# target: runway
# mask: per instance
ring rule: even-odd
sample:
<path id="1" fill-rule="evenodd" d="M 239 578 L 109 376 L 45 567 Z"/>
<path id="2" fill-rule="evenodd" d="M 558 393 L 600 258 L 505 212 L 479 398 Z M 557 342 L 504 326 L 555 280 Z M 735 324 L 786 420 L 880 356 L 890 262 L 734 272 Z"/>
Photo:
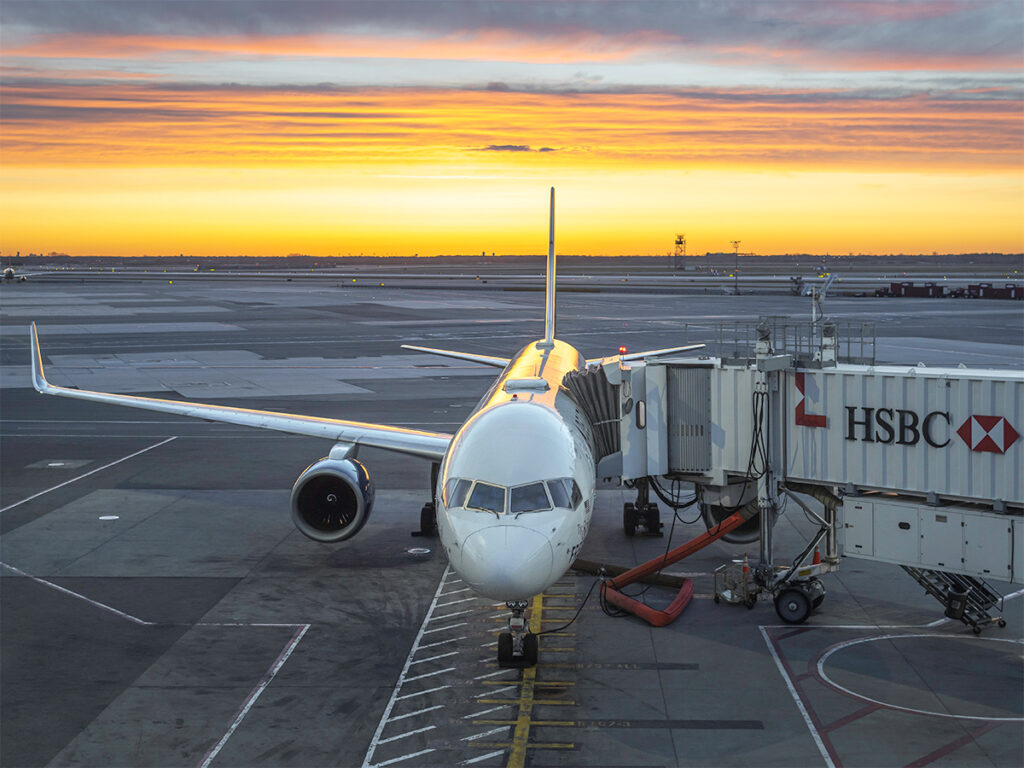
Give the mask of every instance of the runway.
<path id="1" fill-rule="evenodd" d="M 1019 765 L 1024 762 L 1024 613 L 1021 596 L 1006 602 L 1007 627 L 974 638 L 962 624 L 943 621 L 940 606 L 897 567 L 850 559 L 825 580 L 829 596 L 804 627 L 781 626 L 769 601 L 752 609 L 713 604 L 711 570 L 744 552 L 741 546 L 717 543 L 670 571 L 694 575 L 698 596 L 677 623 L 661 629 L 604 614 L 593 597 L 566 628 L 595 579 L 572 571 L 534 606 L 533 619 L 543 631 L 539 665 L 533 670 L 501 670 L 492 647 L 505 610 L 464 590 L 433 540 L 410 537 L 429 494 L 429 464 L 370 449 L 360 454 L 377 486 L 376 506 L 364 531 L 341 546 L 318 545 L 294 530 L 287 497 L 297 474 L 331 448 L 327 442 L 38 395 L 29 386 L 28 323 L 37 320 L 48 376 L 55 384 L 454 431 L 489 387 L 493 370 L 400 350 L 401 342 L 506 356 L 543 332 L 542 294 L 481 284 L 474 289 L 354 287 L 340 280 L 294 281 L 267 276 L 239 280 L 34 282 L 0 286 L 0 481 L 0 674 L 0 764 L 7 766 L 385 766 Z M 1024 368 L 1023 314 L 1018 302 L 836 297 L 825 308 L 834 319 L 876 323 L 878 362 Z M 618 291 L 609 281 L 600 292 L 559 295 L 559 335 L 589 357 L 714 339 L 716 322 L 770 315 L 809 316 L 811 300 L 786 296 L 681 295 Z M 608 485 L 599 491 L 594 522 L 581 557 L 628 566 L 662 553 L 666 539 L 623 537 L 620 510 L 633 494 Z M 795 554 L 811 526 L 792 506 L 775 528 L 780 556 Z M 704 529 L 679 522 L 672 535 L 677 544 Z M 659 606 L 672 596 L 655 587 L 648 595 Z M 1022 585 L 995 583 L 1007 595 Z"/>

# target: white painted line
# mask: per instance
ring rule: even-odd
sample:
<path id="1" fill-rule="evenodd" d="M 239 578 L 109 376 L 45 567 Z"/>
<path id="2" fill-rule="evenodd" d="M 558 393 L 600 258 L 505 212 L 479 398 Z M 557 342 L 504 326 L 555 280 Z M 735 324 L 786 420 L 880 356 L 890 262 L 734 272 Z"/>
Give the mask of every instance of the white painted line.
<path id="1" fill-rule="evenodd" d="M 506 615 L 503 611 L 496 614 L 493 614 L 485 618 L 491 619 L 492 618 L 497 618 L 505 616 Z"/>
<path id="2" fill-rule="evenodd" d="M 236 730 L 262 693 L 269 685 L 288 659 L 311 625 L 303 624 L 294 634 L 266 675 L 247 697 L 233 722 L 220 740 L 205 756 L 198 768 L 207 768 Z"/>
<path id="3" fill-rule="evenodd" d="M 70 484 L 135 457 L 177 439 L 175 435 L 171 437 L 97 468 L 47 489 L 0 509 L 0 514 L 28 502 L 41 496 Z"/>
<path id="4" fill-rule="evenodd" d="M 452 595 L 466 592 L 471 590 L 471 588 L 464 588 L 442 593 L 441 597 L 446 597 Z"/>
<path id="5" fill-rule="evenodd" d="M 770 639 L 764 626 L 760 626 L 759 629 L 771 655 L 803 719 L 811 734 L 814 741 L 828 768 L 836 768 L 818 732 L 782 663 Z"/>
<path id="6" fill-rule="evenodd" d="M 474 764 L 481 761 L 504 754 L 505 750 L 496 750 L 498 751 L 491 752 L 462 761 L 459 765 L 467 765 Z"/>
<path id="7" fill-rule="evenodd" d="M 434 729 L 436 728 L 436 725 L 430 725 L 425 727 L 417 729 L 394 736 L 378 740 L 377 744 L 383 744 L 395 741 L 413 735 Z"/>
<path id="8" fill-rule="evenodd" d="M 455 578 L 453 579 L 448 579 L 447 582 L 448 584 L 463 583 L 465 583 L 459 578 Z"/>
<path id="9" fill-rule="evenodd" d="M 437 705 L 428 707 L 409 713 L 390 718 L 388 722 L 392 722 L 412 717 L 431 711 L 443 708 L 446 705 Z"/>
<path id="10" fill-rule="evenodd" d="M 441 604 L 438 605 L 439 608 L 475 600 L 478 599 L 475 597 L 469 597 Z"/>
<path id="11" fill-rule="evenodd" d="M 424 659 L 416 660 L 411 662 L 410 666 L 412 665 L 424 663 L 458 654 L 459 650 L 447 653 L 441 654 Z"/>
<path id="12" fill-rule="evenodd" d="M 452 571 L 449 564 L 442 574 L 424 619 L 417 633 L 391 695 L 372 738 L 361 768 L 370 768 L 375 751 L 380 741 L 382 732 L 390 717 L 395 704 L 399 699 L 398 694 L 405 682 L 414 656 L 418 652 L 420 643 L 424 635 L 428 633 L 426 627 L 432 616 L 447 578 Z M 425 691 L 401 697 L 406 698 L 416 695 L 422 695 L 430 691 Z M 451 686 L 443 686 L 432 690 L 438 690 Z M 441 628 L 433 631 L 440 631 L 446 628 Z"/>
<path id="13" fill-rule="evenodd" d="M 407 677 L 403 682 L 410 682 L 441 674 L 452 671 L 454 671 L 455 667 L 451 667 L 440 670 L 412 677 Z"/>
<path id="14" fill-rule="evenodd" d="M 515 669 L 503 669 L 493 672 L 474 677 L 473 680 L 479 680 L 488 678 L 492 677 L 511 671 L 515 672 Z"/>
<path id="15" fill-rule="evenodd" d="M 475 696 L 474 698 L 481 698 L 487 696 L 491 696 L 498 693 L 514 689 L 518 687 L 518 685 L 510 685 L 504 687 L 484 692 Z"/>
<path id="16" fill-rule="evenodd" d="M 455 617 L 475 612 L 474 609 L 465 610 L 451 613 L 436 617 L 431 620 L 446 620 Z"/>
<path id="17" fill-rule="evenodd" d="M 463 719 L 469 719 L 477 717 L 494 712 L 499 710 L 504 709 L 516 702 L 511 701 L 507 704 L 504 704 L 494 707 L 475 713 L 463 716 L 462 720 Z"/>
<path id="18" fill-rule="evenodd" d="M 462 622 L 451 625 L 434 629 L 424 631 L 422 634 L 429 634 L 444 631 L 462 626 L 466 626 L 467 622 Z"/>
<path id="19" fill-rule="evenodd" d="M 833 681 L 825 671 L 825 663 L 831 655 L 847 647 L 869 642 L 899 639 L 933 638 L 956 639 L 974 643 L 985 641 L 1022 644 L 1024 640 L 997 638 L 965 638 L 943 634 L 914 634 L 870 636 L 851 640 L 833 646 L 819 658 L 816 666 L 819 677 L 828 685 L 854 698 L 892 710 L 936 717 L 963 720 L 1001 722 L 1023 722 L 1023 717 L 1007 717 L 973 716 L 924 710 L 893 704 L 875 699 L 853 691 Z"/>
<path id="20" fill-rule="evenodd" d="M 432 748 L 428 748 L 423 750 L 398 757 L 387 760 L 377 764 L 372 768 L 379 768 L 409 759 L 430 753 L 436 750 Z"/>
<path id="21" fill-rule="evenodd" d="M 412 698 L 424 695 L 446 689 L 451 688 L 450 684 L 425 690 L 396 697 L 394 701 L 398 701 Z"/>
<path id="22" fill-rule="evenodd" d="M 465 639 L 465 636 L 459 636 L 459 637 L 447 639 L 445 640 L 419 646 L 419 650 L 422 650 L 446 644 L 460 640 Z"/>
<path id="23" fill-rule="evenodd" d="M 487 731 L 462 738 L 463 741 L 474 741 L 503 731 L 507 731 L 511 726 L 504 726 Z"/>
<path id="24" fill-rule="evenodd" d="M 149 622 L 100 602 L 41 578 L 32 575 L 5 563 L 0 563 L 2 567 L 42 585 L 86 602 L 96 607 L 114 614 L 133 623 L 144 626 L 155 626 L 155 622 Z"/>

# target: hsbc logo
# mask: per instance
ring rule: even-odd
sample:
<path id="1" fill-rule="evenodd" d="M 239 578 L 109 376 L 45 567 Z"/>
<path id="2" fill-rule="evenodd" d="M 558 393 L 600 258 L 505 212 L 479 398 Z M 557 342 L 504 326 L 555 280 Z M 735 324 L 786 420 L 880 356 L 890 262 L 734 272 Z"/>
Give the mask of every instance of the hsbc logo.
<path id="1" fill-rule="evenodd" d="M 957 430 L 957 434 L 972 451 L 1003 454 L 1021 436 L 1004 417 L 994 416 L 979 416 L 975 415 L 968 418 Z"/>
<path id="2" fill-rule="evenodd" d="M 935 410 L 926 413 L 908 409 L 883 407 L 843 406 L 844 416 L 841 421 L 845 441 L 913 446 L 923 443 L 934 448 L 946 448 L 956 434 L 972 452 L 984 452 L 1004 455 L 1022 436 L 1004 416 L 971 415 L 953 432 L 954 422 L 952 412 Z M 810 382 L 803 372 L 796 372 L 794 379 L 797 395 L 794 411 L 794 422 L 797 427 L 828 428 L 831 420 L 824 414 L 809 413 L 805 402 L 806 390 Z"/>

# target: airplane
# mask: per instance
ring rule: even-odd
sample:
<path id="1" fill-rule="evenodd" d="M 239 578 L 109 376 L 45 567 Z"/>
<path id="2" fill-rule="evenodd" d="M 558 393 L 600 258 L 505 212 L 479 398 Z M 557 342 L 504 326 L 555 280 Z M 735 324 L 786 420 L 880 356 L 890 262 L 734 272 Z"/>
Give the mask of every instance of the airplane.
<path id="1" fill-rule="evenodd" d="M 556 297 L 555 190 L 551 187 L 549 239 L 546 273 L 544 337 L 523 347 L 511 358 L 404 345 L 405 349 L 477 363 L 501 369 L 499 376 L 455 435 L 384 425 L 57 387 L 45 379 L 36 325 L 31 326 L 32 378 L 35 389 L 41 393 L 82 399 L 334 440 L 330 453 L 304 470 L 293 486 L 290 505 L 293 522 L 302 533 L 318 542 L 340 543 L 356 535 L 370 517 L 376 492 L 366 467 L 356 458 L 361 447 L 383 449 L 435 462 L 434 501 L 421 512 L 421 529 L 435 526 L 452 570 L 482 597 L 505 602 L 510 611 L 508 630 L 498 637 L 498 662 L 503 667 L 525 667 L 537 664 L 538 638 L 527 630 L 525 615 L 530 600 L 562 577 L 574 560 L 589 529 L 594 507 L 597 459 L 594 429 L 578 396 L 562 383 L 566 376 L 609 361 L 628 361 L 689 351 L 705 346 L 698 344 L 613 356 L 588 360 L 571 345 L 555 338 Z"/>
<path id="2" fill-rule="evenodd" d="M 14 281 L 16 278 L 18 282 L 26 282 L 28 276 L 24 274 L 17 274 L 12 266 L 9 266 L 3 269 L 3 280 L 7 282 Z"/>

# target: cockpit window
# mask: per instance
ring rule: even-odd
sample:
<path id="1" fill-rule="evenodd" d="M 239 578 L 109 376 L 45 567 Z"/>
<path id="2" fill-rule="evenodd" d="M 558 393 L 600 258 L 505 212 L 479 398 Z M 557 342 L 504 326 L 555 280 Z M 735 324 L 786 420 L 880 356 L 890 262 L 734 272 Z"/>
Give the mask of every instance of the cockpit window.
<path id="1" fill-rule="evenodd" d="M 454 478 L 450 478 L 445 485 L 443 496 L 443 502 L 448 508 L 463 506 L 465 502 L 466 495 L 472 483 L 470 480 Z"/>
<path id="2" fill-rule="evenodd" d="M 558 480 L 552 480 L 547 483 L 552 501 L 555 507 L 562 508 L 570 508 L 570 496 L 563 478 Z"/>
<path id="3" fill-rule="evenodd" d="M 582 494 L 574 478 L 559 478 L 561 479 L 548 481 L 548 487 L 551 493 L 552 499 L 556 507 L 577 508 L 582 500 Z"/>
<path id="4" fill-rule="evenodd" d="M 538 511 L 550 509 L 551 505 L 543 482 L 538 482 L 512 488 L 510 498 L 510 513 L 517 513 Z"/>
<path id="5" fill-rule="evenodd" d="M 568 481 L 571 485 L 571 504 L 574 509 L 582 502 L 582 494 L 578 485 L 575 480 L 570 478 Z"/>
<path id="6" fill-rule="evenodd" d="M 478 481 L 475 485 L 466 504 L 468 508 L 483 510 L 500 514 L 504 513 L 506 488 Z"/>

